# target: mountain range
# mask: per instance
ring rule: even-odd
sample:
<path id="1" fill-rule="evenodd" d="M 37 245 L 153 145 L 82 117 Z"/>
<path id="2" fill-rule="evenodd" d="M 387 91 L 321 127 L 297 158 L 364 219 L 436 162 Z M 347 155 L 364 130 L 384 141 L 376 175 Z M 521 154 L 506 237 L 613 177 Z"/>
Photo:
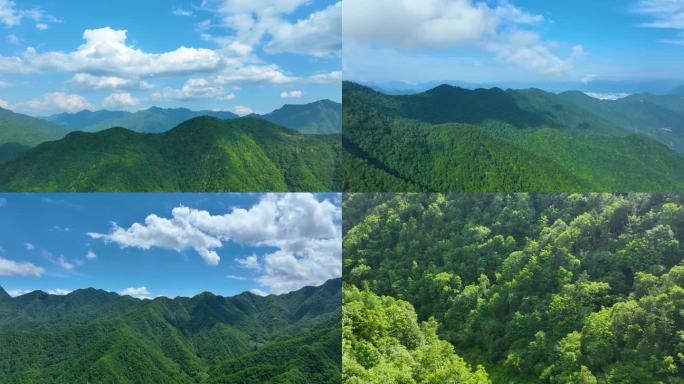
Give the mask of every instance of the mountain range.
<path id="1" fill-rule="evenodd" d="M 0 287 L 0 382 L 21 384 L 64 383 L 219 383 L 272 384 L 341 383 L 341 280 L 336 278 L 318 287 L 307 287 L 288 294 L 262 297 L 247 292 L 233 297 L 222 297 L 206 292 L 191 298 L 159 298 L 141 300 L 96 289 L 77 290 L 65 296 L 55 296 L 39 291 L 12 298 Z"/>
<path id="2" fill-rule="evenodd" d="M 681 98 L 674 96 L 635 95 L 628 100 L 603 101 L 575 92 L 555 94 L 536 89 L 504 90 L 499 88 L 470 90 L 443 84 L 420 94 L 388 95 L 359 84 L 346 81 L 343 85 L 343 188 L 347 191 L 603 191 L 671 191 L 684 189 L 684 159 L 678 151 L 684 148 L 679 138 L 683 133 L 675 116 L 684 112 Z"/>
<path id="3" fill-rule="evenodd" d="M 161 133 L 169 130 L 187 120 L 201 116 L 209 116 L 221 119 L 235 119 L 239 116 L 229 111 L 194 111 L 184 108 L 166 109 L 157 107 L 153 107 L 148 109 L 134 112 L 99 110 L 101 111 L 83 111 L 76 113 L 65 113 L 49 116 L 44 119 L 67 128 L 72 131 L 96 132 L 113 127 L 124 127 L 133 131 L 143 133 Z M 248 117 L 260 118 L 302 133 L 320 134 L 341 133 L 340 123 L 341 105 L 329 100 L 322 100 L 316 102 L 300 105 L 287 104 L 271 113 L 263 115 L 252 114 Z"/>
<path id="4" fill-rule="evenodd" d="M 207 191 L 214 192 L 231 191 L 335 191 L 339 182 L 340 135 L 305 135 L 259 119 L 245 118 L 226 120 L 204 116 L 191 119 L 166 132 L 157 134 L 139 133 L 123 128 L 112 128 L 94 133 L 72 132 L 62 139 L 41 144 L 0 165 L 0 191 L 113 191 L 117 192 L 138 191 Z"/>

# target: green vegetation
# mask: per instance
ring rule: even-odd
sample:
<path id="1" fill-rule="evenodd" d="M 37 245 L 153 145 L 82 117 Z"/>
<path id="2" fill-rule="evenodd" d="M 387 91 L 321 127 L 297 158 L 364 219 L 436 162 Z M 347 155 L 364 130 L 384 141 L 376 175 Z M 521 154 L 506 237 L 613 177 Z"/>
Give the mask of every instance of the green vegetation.
<path id="1" fill-rule="evenodd" d="M 73 132 L 62 140 L 42 144 L 22 154 L 0 167 L 0 190 L 11 191 L 233 191 L 329 191 L 338 189 L 340 146 L 339 135 L 303 135 L 261 120 L 248 118 L 229 120 L 221 120 L 209 117 L 201 117 L 187 121 L 171 131 L 160 134 L 140 134 L 121 128 L 114 128 L 95 133 Z"/>
<path id="2" fill-rule="evenodd" d="M 414 380 L 387 380 L 391 383 L 419 383 L 415 343 L 408 347 L 404 338 L 418 335 L 415 322 L 410 321 L 411 305 L 415 306 L 417 320 L 438 328 L 438 335 L 452 344 L 456 353 L 465 360 L 464 369 L 482 365 L 493 383 L 550 383 L 633 384 L 641 383 L 684 384 L 684 239 L 684 194 L 467 194 L 353 194 L 345 196 L 344 205 L 344 361 L 345 382 L 351 383 L 352 374 L 359 377 L 383 369 L 383 378 L 397 377 L 408 371 Z M 387 319 L 403 319 L 389 327 Z M 407 353 L 396 346 L 399 338 Z M 382 343 L 383 337 L 389 338 L 389 348 Z"/>
<path id="3" fill-rule="evenodd" d="M 31 147 L 46 141 L 56 140 L 61 138 L 69 132 L 68 128 L 26 115 L 15 113 L 6 109 L 0 108 L 0 145 L 9 144 Z"/>
<path id="4" fill-rule="evenodd" d="M 562 97 L 534 89 L 524 90 L 479 89 L 472 91 L 444 85 L 421 94 L 388 96 L 354 83 L 343 84 L 343 138 L 344 160 L 342 173 L 343 190 L 360 192 L 387 191 L 530 191 L 547 192 L 570 191 L 675 191 L 684 189 L 684 157 L 656 140 L 635 134 L 578 106 Z"/>
<path id="5" fill-rule="evenodd" d="M 679 152 L 684 152 L 684 98 L 680 96 L 668 95 L 637 94 L 616 100 L 600 100 L 589 96 L 581 92 L 571 91 L 559 95 L 564 99 L 631 132 L 642 134 L 653 138 L 664 143 Z"/>
<path id="6" fill-rule="evenodd" d="M 310 287 L 285 295 L 261 297 L 248 293 L 226 298 L 207 293 L 190 298 L 139 300 L 93 289 L 79 290 L 63 297 L 51 296 L 39 291 L 11 299 L 0 287 L 0 382 L 22 384 L 97 383 L 219 383 L 270 384 L 339 383 L 341 366 L 340 322 L 341 318 L 341 282 L 338 278 L 316 288 Z"/>
<path id="7" fill-rule="evenodd" d="M 328 100 L 322 100 L 313 103 L 298 105 L 286 105 L 281 108 L 276 110 L 269 114 L 259 116 L 255 116 L 285 127 L 304 133 L 313 134 L 333 134 L 341 132 L 341 122 L 342 108 L 341 104 Z"/>

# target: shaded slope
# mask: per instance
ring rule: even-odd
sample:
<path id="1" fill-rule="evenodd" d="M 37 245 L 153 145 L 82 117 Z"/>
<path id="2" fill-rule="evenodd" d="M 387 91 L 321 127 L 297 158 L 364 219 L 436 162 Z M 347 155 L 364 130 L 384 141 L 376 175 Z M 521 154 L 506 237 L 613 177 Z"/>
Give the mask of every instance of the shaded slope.
<path id="1" fill-rule="evenodd" d="M 342 105 L 329 100 L 323 100 L 315 102 L 301 105 L 295 105 L 287 104 L 271 113 L 259 116 L 266 120 L 303 133 L 318 134 L 332 134 L 341 132 L 341 121 Z"/>
<path id="2" fill-rule="evenodd" d="M 63 137 L 69 130 L 68 128 L 39 119 L 0 108 L 0 144 L 11 144 L 27 146 L 31 147 L 46 141 L 56 140 Z"/>
<path id="3" fill-rule="evenodd" d="M 186 122 L 171 131 L 160 134 L 140 134 L 121 128 L 114 128 L 96 133 L 73 132 L 63 140 L 44 144 L 23 154 L 0 169 L 0 189 L 16 191 L 258 191 L 334 191 L 337 170 L 339 139 L 333 136 L 316 136 L 302 135 L 261 120 L 245 119 L 225 121 L 209 117 L 199 117 Z"/>

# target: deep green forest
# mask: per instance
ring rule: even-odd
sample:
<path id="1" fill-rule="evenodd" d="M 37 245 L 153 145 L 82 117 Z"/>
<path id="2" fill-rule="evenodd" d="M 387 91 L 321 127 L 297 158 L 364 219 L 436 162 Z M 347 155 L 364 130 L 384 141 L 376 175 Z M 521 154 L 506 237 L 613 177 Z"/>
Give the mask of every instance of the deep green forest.
<path id="1" fill-rule="evenodd" d="M 678 120 L 675 111 L 682 106 L 673 98 L 650 97 L 655 101 L 647 103 L 638 102 L 641 109 L 632 108 L 632 103 L 610 104 L 609 112 L 601 113 L 601 108 L 591 108 L 571 93 L 558 95 L 535 89 L 520 90 L 484 89 L 470 90 L 444 85 L 419 94 L 389 96 L 355 83 L 345 82 L 343 86 L 343 190 L 358 192 L 439 191 L 508 192 L 527 191 L 548 192 L 677 191 L 684 188 L 684 157 L 675 149 L 681 149 L 677 140 L 678 125 L 663 125 Z M 620 117 L 626 110 L 640 118 Z M 666 109 L 671 112 L 663 116 L 657 112 Z"/>
<path id="2" fill-rule="evenodd" d="M 308 287 L 285 295 L 261 297 L 247 292 L 233 297 L 221 297 L 206 292 L 192 298 L 142 300 L 94 289 L 79 290 L 64 296 L 54 296 L 38 291 L 13 298 L 0 288 L 0 382 L 21 384 L 136 383 L 164 383 L 329 384 L 340 383 L 341 361 L 341 280 L 336 278 L 319 287 Z"/>
<path id="3" fill-rule="evenodd" d="M 454 193 L 450 194 L 347 194 L 343 203 L 344 214 L 343 267 L 344 279 L 343 382 L 348 383 L 484 383 L 527 383 L 634 384 L 641 383 L 684 384 L 684 246 L 684 194 L 521 194 Z M 465 379 L 440 379 L 426 373 L 424 366 L 432 373 L 449 368 Z"/>
<path id="4" fill-rule="evenodd" d="M 259 119 L 247 118 L 224 120 L 211 117 L 198 117 L 185 122 L 172 130 L 159 134 L 138 133 L 122 128 L 113 128 L 95 133 L 73 132 L 60 140 L 44 143 L 18 154 L 15 158 L 0 165 L 0 191 L 65 191 L 112 191 L 117 192 L 140 191 L 208 191 L 215 192 L 232 191 L 330 191 L 339 189 L 340 151 L 340 135 L 305 135 Z"/>

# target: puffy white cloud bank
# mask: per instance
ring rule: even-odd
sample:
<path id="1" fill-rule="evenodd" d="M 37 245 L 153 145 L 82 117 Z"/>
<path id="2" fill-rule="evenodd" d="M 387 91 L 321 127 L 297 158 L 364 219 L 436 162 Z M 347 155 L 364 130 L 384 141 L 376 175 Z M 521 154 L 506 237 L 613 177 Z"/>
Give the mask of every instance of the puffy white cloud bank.
<path id="1" fill-rule="evenodd" d="M 255 247 L 267 247 L 276 249 L 263 255 L 253 254 L 243 258 L 236 258 L 235 262 L 240 266 L 259 273 L 257 281 L 274 293 L 284 293 L 309 285 L 318 285 L 329 279 L 341 276 L 341 208 L 329 201 L 307 193 L 265 194 L 259 202 L 249 208 L 234 208 L 228 213 L 218 216 L 205 211 L 182 206 L 174 208 L 167 219 L 153 214 L 146 217 L 143 223 L 135 223 L 126 228 L 116 224 L 108 234 L 90 233 L 91 237 L 124 247 L 147 249 L 154 247 L 178 251 L 194 250 L 208 265 L 217 266 L 221 260 L 218 250 L 228 241 Z"/>
<path id="2" fill-rule="evenodd" d="M 543 40 L 539 34 L 531 30 L 532 27 L 545 21 L 544 16 L 530 13 L 516 7 L 507 1 L 489 2 L 470 0 L 376 0 L 372 2 L 361 0 L 345 0 L 343 11 L 343 33 L 345 40 L 345 52 L 348 46 L 353 50 L 356 45 L 367 45 L 380 44 L 403 50 L 415 50 L 419 49 L 444 50 L 464 46 L 492 53 L 501 60 L 518 65 L 546 76 L 561 76 L 569 73 L 572 68 L 572 61 L 583 53 L 582 47 L 576 44 L 564 58 L 554 53 L 557 43 Z"/>

